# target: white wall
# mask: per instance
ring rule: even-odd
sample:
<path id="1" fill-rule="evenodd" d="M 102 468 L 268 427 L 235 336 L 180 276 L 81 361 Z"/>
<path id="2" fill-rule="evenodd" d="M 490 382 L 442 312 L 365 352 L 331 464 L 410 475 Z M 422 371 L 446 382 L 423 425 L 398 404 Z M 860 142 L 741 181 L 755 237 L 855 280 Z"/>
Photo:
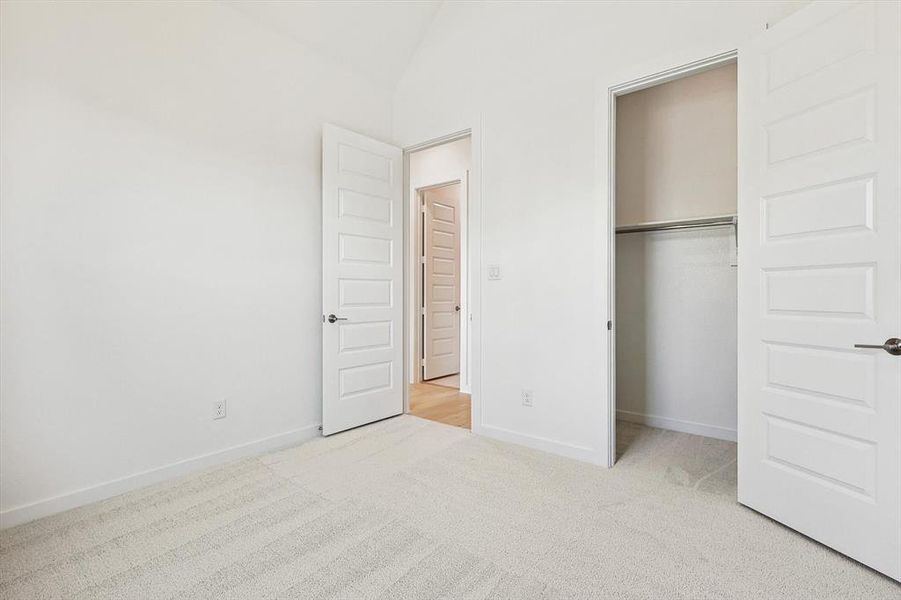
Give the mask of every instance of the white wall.
<path id="1" fill-rule="evenodd" d="M 463 186 L 467 186 L 467 175 L 471 165 L 471 138 L 467 137 L 412 153 L 409 157 L 409 171 L 410 183 L 409 198 L 411 203 L 410 214 L 416 216 L 419 201 L 417 189 L 460 179 Z M 461 207 L 461 254 L 460 258 L 461 282 L 461 291 L 460 390 L 466 393 L 470 392 L 469 371 L 469 358 L 471 354 L 468 347 L 470 336 L 469 322 L 465 317 L 468 313 L 469 305 L 467 278 L 469 274 L 468 269 L 467 240 L 467 207 L 465 201 Z M 408 234 L 410 264 L 408 272 L 418 274 L 418 219 L 412 219 L 410 223 L 411 229 Z M 408 341 L 410 362 L 409 373 L 409 382 L 415 382 L 416 356 L 418 349 L 413 333 Z M 409 289 L 408 306 L 415 308 L 417 300 L 418 279 L 414 277 L 415 283 Z M 419 320 L 415 310 L 410 310 L 408 316 L 410 332 L 419 332 Z"/>
<path id="2" fill-rule="evenodd" d="M 480 132 L 482 289 L 481 296 L 481 415 L 473 430 L 606 465 L 608 456 L 607 218 L 606 91 L 609 85 L 736 48 L 774 18 L 796 7 L 796 3 L 731 2 L 727 3 L 489 3 L 444 3 L 394 96 L 394 138 L 401 144 L 411 144 L 472 126 Z M 484 281 L 485 264 L 502 266 L 503 280 Z M 534 391 L 534 407 L 524 407 L 520 401 L 523 387 Z"/>
<path id="3" fill-rule="evenodd" d="M 325 120 L 383 139 L 390 134 L 390 92 L 217 3 L 58 3 L 2 2 L 2 188 L 2 371 L 0 375 L 0 509 L 4 526 L 210 463 L 314 435 L 320 421 L 321 343 L 320 131 Z M 228 399 L 228 418 L 211 421 L 212 401 Z"/>
<path id="4" fill-rule="evenodd" d="M 616 104 L 616 225 L 733 214 L 736 210 L 737 167 L 737 65 L 734 63 L 618 97 Z"/>

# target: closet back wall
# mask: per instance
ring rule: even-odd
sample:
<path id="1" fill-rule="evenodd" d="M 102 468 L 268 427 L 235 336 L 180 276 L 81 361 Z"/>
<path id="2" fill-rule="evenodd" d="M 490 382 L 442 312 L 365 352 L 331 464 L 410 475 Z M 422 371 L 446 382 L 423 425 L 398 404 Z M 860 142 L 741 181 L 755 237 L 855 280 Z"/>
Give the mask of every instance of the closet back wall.
<path id="1" fill-rule="evenodd" d="M 737 170 L 737 70 L 735 63 L 623 96 L 617 99 L 616 196 L 616 220 L 618 225 L 674 219 L 732 214 L 736 208 Z"/>
<path id="2" fill-rule="evenodd" d="M 675 430 L 734 440 L 736 425 L 736 271 L 731 265 L 735 258 L 734 235 L 731 226 L 709 229 L 623 234 L 616 239 L 617 417 Z M 736 70 L 733 64 L 621 97 L 617 100 L 616 216 L 618 225 L 729 214 L 736 211 Z"/>

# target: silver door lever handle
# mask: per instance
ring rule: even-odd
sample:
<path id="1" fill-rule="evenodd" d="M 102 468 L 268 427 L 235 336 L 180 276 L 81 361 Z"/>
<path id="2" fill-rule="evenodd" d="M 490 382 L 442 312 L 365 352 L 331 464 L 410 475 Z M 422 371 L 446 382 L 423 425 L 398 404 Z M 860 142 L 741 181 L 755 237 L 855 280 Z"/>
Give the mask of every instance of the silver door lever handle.
<path id="1" fill-rule="evenodd" d="M 337 316 L 333 314 L 329 314 L 327 318 L 328 322 L 330 323 L 334 323 L 337 321 L 344 321 L 348 320 L 347 318 L 337 317 Z"/>
<path id="2" fill-rule="evenodd" d="M 895 337 L 887 339 L 885 343 L 880 345 L 858 344 L 853 345 L 856 348 L 864 348 L 881 349 L 892 355 L 901 356 L 901 338 L 893 338 Z"/>

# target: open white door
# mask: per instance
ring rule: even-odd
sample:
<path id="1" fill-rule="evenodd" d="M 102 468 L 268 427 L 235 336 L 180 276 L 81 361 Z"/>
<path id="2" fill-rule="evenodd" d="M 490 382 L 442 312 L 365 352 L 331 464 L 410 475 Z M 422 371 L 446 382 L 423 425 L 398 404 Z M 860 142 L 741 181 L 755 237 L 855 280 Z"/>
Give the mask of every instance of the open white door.
<path id="1" fill-rule="evenodd" d="M 323 409 L 322 434 L 327 435 L 403 413 L 403 349 L 402 345 L 403 289 L 402 241 L 403 233 L 401 149 L 397 148 L 327 123 L 323 128 L 322 172 L 323 300 Z"/>
<path id="2" fill-rule="evenodd" d="M 738 499 L 743 503 L 895 579 L 901 578 L 901 357 L 881 348 L 854 348 L 859 343 L 877 345 L 901 336 L 901 219 L 899 91 L 901 3 L 855 3 L 821 2 L 799 10 L 739 52 L 739 101 L 740 173 Z"/>
<path id="3" fill-rule="evenodd" d="M 423 190 L 424 254 L 423 282 L 424 310 L 423 330 L 424 346 L 423 379 L 427 380 L 460 373 L 460 311 L 461 307 L 460 238 L 460 208 L 463 182 Z"/>

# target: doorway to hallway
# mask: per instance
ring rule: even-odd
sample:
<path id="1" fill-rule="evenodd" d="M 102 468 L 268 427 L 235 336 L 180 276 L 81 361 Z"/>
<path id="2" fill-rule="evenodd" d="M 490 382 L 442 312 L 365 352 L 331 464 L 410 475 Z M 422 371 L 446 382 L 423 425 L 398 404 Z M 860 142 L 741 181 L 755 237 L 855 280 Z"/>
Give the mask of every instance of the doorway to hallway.
<path id="1" fill-rule="evenodd" d="M 416 310 L 410 312 L 409 335 L 410 357 L 408 407 L 409 414 L 459 427 L 471 428 L 471 401 L 469 393 L 469 355 L 470 321 L 469 317 L 467 251 L 468 179 L 471 157 L 471 137 L 464 136 L 418 150 L 408 154 L 408 182 L 410 213 L 408 237 L 412 286 L 410 303 Z"/>

